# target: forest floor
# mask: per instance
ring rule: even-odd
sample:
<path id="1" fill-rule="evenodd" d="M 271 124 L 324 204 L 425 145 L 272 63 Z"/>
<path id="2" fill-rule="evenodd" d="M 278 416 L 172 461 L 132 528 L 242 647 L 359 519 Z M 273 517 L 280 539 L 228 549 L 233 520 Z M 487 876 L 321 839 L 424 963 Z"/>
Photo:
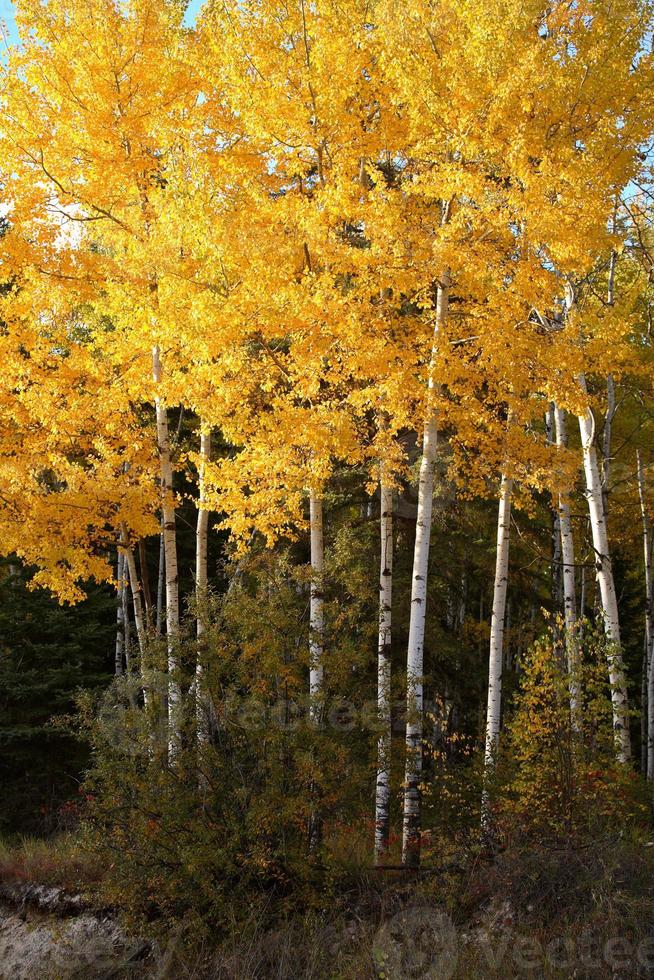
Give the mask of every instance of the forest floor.
<path id="1" fill-rule="evenodd" d="M 162 980 L 360 980 L 460 980 L 522 977 L 629 978 L 654 976 L 654 848 L 615 838 L 566 849 L 513 847 L 493 856 L 475 857 L 441 874 L 362 871 L 346 890 L 309 914 L 297 908 L 283 917 L 262 916 L 259 908 L 218 944 L 191 934 L 183 920 L 161 929 L 153 923 L 152 936 L 132 936 L 122 926 L 119 911 L 103 908 L 98 898 L 99 870 L 89 855 L 81 856 L 72 834 L 50 843 L 25 841 L 0 848 L 0 980 L 93 980 L 103 978 Z"/>

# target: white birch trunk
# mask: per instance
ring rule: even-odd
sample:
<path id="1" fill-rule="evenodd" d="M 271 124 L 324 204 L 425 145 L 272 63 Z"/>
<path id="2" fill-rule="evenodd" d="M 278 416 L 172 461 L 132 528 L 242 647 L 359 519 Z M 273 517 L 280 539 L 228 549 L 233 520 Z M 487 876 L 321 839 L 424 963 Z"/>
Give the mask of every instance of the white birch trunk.
<path id="1" fill-rule="evenodd" d="M 178 750 L 181 731 L 181 686 L 178 678 L 179 664 L 179 628 L 180 624 L 175 505 L 173 491 L 173 474 L 167 413 L 163 399 L 156 393 L 155 403 L 158 451 L 160 468 L 160 483 L 165 562 L 167 639 L 168 661 L 168 693 L 169 755 L 172 761 Z M 160 385 L 162 378 L 162 370 L 159 346 L 154 346 L 153 351 L 153 379 L 156 386 Z"/>
<path id="2" fill-rule="evenodd" d="M 131 670 L 131 646 L 130 623 L 129 607 L 128 584 L 128 574 L 127 563 L 123 555 L 123 570 L 124 586 L 122 590 L 123 624 L 123 630 L 124 636 L 123 645 L 125 670 L 128 675 Z"/>
<path id="3" fill-rule="evenodd" d="M 310 621 L 309 660 L 310 672 L 309 683 L 310 717 L 315 722 L 319 722 L 322 714 L 324 633 L 324 583 L 323 578 L 324 560 L 322 499 L 312 490 L 310 496 L 310 552 L 311 572 L 310 595 Z"/>
<path id="4" fill-rule="evenodd" d="M 578 419 L 581 437 L 586 483 L 586 495 L 588 503 L 597 579 L 599 586 L 602 605 L 605 631 L 608 642 L 608 664 L 617 755 L 618 761 L 627 763 L 631 756 L 627 693 L 622 655 L 617 597 L 611 562 L 602 488 L 594 442 L 595 430 L 593 414 L 590 408 Z M 579 381 L 583 391 L 587 392 L 585 378 L 582 374 Z"/>
<path id="5" fill-rule="evenodd" d="M 125 576 L 125 562 L 123 553 L 119 549 L 117 560 L 117 570 L 116 574 L 117 586 L 117 606 L 116 629 L 115 656 L 115 675 L 120 677 L 123 673 L 125 635 L 125 591 L 126 587 Z"/>
<path id="6" fill-rule="evenodd" d="M 199 499 L 196 532 L 196 632 L 197 639 L 196 684 L 196 715 L 198 743 L 206 743 L 208 736 L 208 707 L 206 693 L 204 689 L 202 639 L 206 628 L 208 575 L 207 564 L 209 512 L 206 508 L 206 486 L 205 481 L 206 463 L 210 460 L 211 448 L 211 432 L 201 432 L 200 440 Z"/>
<path id="7" fill-rule="evenodd" d="M 576 603 L 574 538 L 569 503 L 563 495 L 559 494 L 558 510 L 561 539 L 561 551 L 563 575 L 564 615 L 566 643 L 566 654 L 567 668 L 570 679 L 570 707 L 573 729 L 578 730 L 579 694 L 577 676 L 577 648 L 576 627 L 577 618 Z M 567 445 L 567 437 L 565 412 L 556 405 L 555 410 L 556 444 L 562 451 Z"/>
<path id="8" fill-rule="evenodd" d="M 323 688 L 324 670 L 323 664 L 324 646 L 324 553 L 323 530 L 323 503 L 321 497 L 311 490 L 309 499 L 310 509 L 310 562 L 311 566 L 310 599 L 309 670 L 309 717 L 313 724 L 320 725 L 322 721 L 324 692 Z M 309 789 L 312 805 L 309 817 L 308 836 L 309 849 L 313 851 L 319 844 L 322 832 L 322 821 L 320 812 L 315 803 L 315 785 L 312 781 Z"/>
<path id="9" fill-rule="evenodd" d="M 557 612 L 564 607 L 563 568 L 561 549 L 561 538 L 560 509 L 557 505 L 552 514 L 552 558 L 551 573 L 552 597 L 555 611 Z M 554 402 L 550 402 L 545 418 L 546 438 L 548 444 L 557 445 L 557 408 Z"/>
<path id="10" fill-rule="evenodd" d="M 509 561 L 512 479 L 502 473 L 498 511 L 496 555 L 496 563 L 490 633 L 489 669 L 484 766 L 486 778 L 490 773 L 494 764 L 499 740 L 501 716 L 502 678 L 504 636 L 507 592 L 509 571 Z M 484 787 L 482 798 L 482 824 L 487 830 L 490 826 L 489 799 L 488 789 Z"/>
<path id="11" fill-rule="evenodd" d="M 156 632 L 159 636 L 163 634 L 164 620 L 164 598 L 165 576 L 165 559 L 164 536 L 162 530 L 159 536 L 160 545 L 159 552 L 156 611 Z M 160 522 L 163 527 L 163 514 Z"/>
<path id="12" fill-rule="evenodd" d="M 648 692 L 649 662 L 648 652 L 646 648 L 647 642 L 646 636 L 644 636 L 644 650 L 641 669 L 641 715 L 640 719 L 641 737 L 641 772 L 646 775 L 649 755 L 648 750 L 649 696 Z"/>
<path id="13" fill-rule="evenodd" d="M 647 757 L 646 771 L 648 780 L 654 779 L 654 672 L 652 668 L 652 648 L 653 638 L 652 613 L 653 591 L 651 556 L 652 552 L 651 543 L 651 530 L 646 505 L 643 467 L 640 451 L 637 451 L 637 480 L 642 522 L 645 577 L 646 603 L 645 618 L 645 645 L 647 688 Z"/>
<path id="14" fill-rule="evenodd" d="M 128 574 L 133 605 L 134 619 L 141 660 L 141 673 L 143 673 L 146 644 L 146 632 L 141 593 L 141 585 L 139 580 L 133 551 L 128 542 L 126 529 L 123 525 L 121 533 L 121 545 Z"/>
<path id="15" fill-rule="evenodd" d="M 438 289 L 433 347 L 429 373 L 429 395 L 428 414 L 424 428 L 418 492 L 418 506 L 412 577 L 411 605 L 407 660 L 407 705 L 405 778 L 402 859 L 406 866 L 418 866 L 420 861 L 421 820 L 420 803 L 420 786 L 422 767 L 424 642 L 429 554 L 437 445 L 437 416 L 433 398 L 435 389 L 434 374 L 437 338 L 447 321 L 449 297 L 449 271 L 445 270 Z"/>
<path id="16" fill-rule="evenodd" d="M 375 835 L 375 861 L 379 861 L 388 851 L 390 826 L 390 777 L 392 740 L 391 717 L 391 649 L 393 550 L 393 490 L 385 484 L 382 474 L 381 488 L 380 525 L 381 542 L 379 619 L 377 704 L 380 732 L 378 743 L 378 756 L 376 788 Z"/>

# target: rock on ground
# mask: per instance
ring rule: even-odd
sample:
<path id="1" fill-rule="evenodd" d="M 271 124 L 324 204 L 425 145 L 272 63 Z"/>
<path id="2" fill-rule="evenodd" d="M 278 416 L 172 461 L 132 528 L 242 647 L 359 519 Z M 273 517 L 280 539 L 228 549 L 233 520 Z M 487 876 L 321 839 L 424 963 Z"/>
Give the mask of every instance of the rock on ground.
<path id="1" fill-rule="evenodd" d="M 24 901 L 17 911 L 14 905 L 0 905 L 0 980 L 93 980 L 144 975 L 138 967 L 151 948 L 146 941 L 129 938 L 110 915 L 84 911 L 79 907 L 69 907 L 63 917 L 61 910 L 42 910 L 48 906 L 48 902 L 30 902 L 30 906 Z"/>

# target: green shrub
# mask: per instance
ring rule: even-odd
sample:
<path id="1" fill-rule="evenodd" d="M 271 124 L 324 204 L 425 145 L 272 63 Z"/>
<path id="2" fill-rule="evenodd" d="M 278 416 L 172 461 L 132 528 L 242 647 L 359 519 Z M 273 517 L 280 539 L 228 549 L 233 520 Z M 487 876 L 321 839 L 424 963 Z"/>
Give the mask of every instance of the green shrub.
<path id="1" fill-rule="evenodd" d="M 523 665 L 519 689 L 502 738 L 497 777 L 496 808 L 499 819 L 512 834 L 518 831 L 547 836 L 566 834 L 590 835 L 628 827 L 645 831 L 649 825 L 649 809 L 644 781 L 631 767 L 617 762 L 607 670 L 607 642 L 600 629 L 584 622 L 581 642 L 576 643 L 576 665 L 573 675 L 568 674 L 563 665 L 563 653 L 554 630 L 533 645 Z M 578 709 L 573 713 L 570 707 L 571 685 L 579 691 Z"/>
<path id="2" fill-rule="evenodd" d="M 359 706 L 366 683 L 352 669 L 352 630 L 332 635 L 326 667 L 326 691 L 322 725 L 312 724 L 307 711 L 306 571 L 265 555 L 257 556 L 224 599 L 209 600 L 200 656 L 211 707 L 209 739 L 198 742 L 192 671 L 180 675 L 187 705 L 181 750 L 173 760 L 166 759 L 165 675 L 150 668 L 143 677 L 118 678 L 100 699 L 80 698 L 76 729 L 93 746 L 93 764 L 84 787 L 87 803 L 84 824 L 85 846 L 102 855 L 106 871 L 102 885 L 102 899 L 125 909 L 134 920 L 183 920 L 217 928 L 234 919 L 235 909 L 274 905 L 277 914 L 300 901 L 320 907 L 336 885 L 355 871 L 351 860 L 341 861 L 341 849 L 332 847 L 335 836 L 344 824 L 367 834 L 370 858 L 375 739 L 374 722 L 341 702 L 346 662 L 355 679 L 348 692 Z M 181 662 L 192 664 L 198 651 L 190 620 L 181 644 Z M 321 845 L 310 850 L 308 827 L 317 817 L 323 832 Z M 147 659 L 153 665 L 162 659 L 155 644 Z M 147 708 L 143 708 L 142 685 L 147 689 Z"/>

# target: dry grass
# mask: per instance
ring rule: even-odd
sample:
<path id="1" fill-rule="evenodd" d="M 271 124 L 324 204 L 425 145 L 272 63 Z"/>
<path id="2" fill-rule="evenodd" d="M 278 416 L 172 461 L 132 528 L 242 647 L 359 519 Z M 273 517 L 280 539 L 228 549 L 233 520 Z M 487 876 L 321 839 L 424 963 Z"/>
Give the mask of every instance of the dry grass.
<path id="1" fill-rule="evenodd" d="M 493 860 L 478 857 L 450 875 L 375 874 L 368 865 L 362 832 L 330 841 L 331 856 L 350 865 L 344 888 L 308 914 L 300 908 L 287 908 L 285 917 L 262 901 L 245 920 L 236 913 L 228 938 L 219 939 L 209 929 L 202 940 L 194 926 L 178 925 L 155 950 L 139 975 L 152 980 L 376 980 L 379 976 L 376 955 L 385 924 L 408 911 L 448 911 L 456 933 L 455 962 L 438 976 L 461 980 L 541 976 L 550 980 L 574 976 L 596 980 L 654 975 L 654 851 L 646 842 L 610 837 L 560 847 L 554 842 L 514 841 Z M 0 842 L 0 879 L 58 885 L 72 891 L 89 888 L 102 872 L 89 855 L 81 853 L 75 835 L 65 835 L 46 842 L 26 839 L 12 843 Z M 410 958 L 397 976 L 431 976 L 417 971 Z M 428 936 L 426 956 L 438 955 L 437 944 Z M 415 937 L 399 937 L 409 950 Z"/>
<path id="2" fill-rule="evenodd" d="M 376 966 L 376 953 L 385 922 L 402 920 L 402 911 L 448 911 L 456 934 L 454 960 L 443 970 L 424 965 L 438 955 L 438 942 L 427 934 L 425 949 L 411 952 L 415 936 L 400 936 L 402 964 L 396 977 L 441 976 L 450 980 L 508 980 L 529 975 L 555 980 L 574 976 L 591 980 L 648 977 L 654 975 L 654 850 L 642 842 L 600 836 L 594 841 L 559 848 L 554 842 L 516 842 L 494 860 L 474 859 L 458 874 L 417 879 L 402 875 L 385 877 L 383 888 L 364 873 L 358 892 L 352 888 L 345 902 L 310 920 L 298 913 L 272 928 L 255 915 L 218 949 L 209 941 L 186 948 L 180 931 L 154 974 L 160 980 L 335 980 L 375 980 L 382 975 Z"/>
<path id="3" fill-rule="evenodd" d="M 102 875 L 102 869 L 98 860 L 85 849 L 80 848 L 79 838 L 74 833 L 67 833 L 45 840 L 25 837 L 11 840 L 0 839 L 0 880 L 6 883 L 29 883 L 58 886 L 72 893 L 83 891 L 97 883 Z"/>

